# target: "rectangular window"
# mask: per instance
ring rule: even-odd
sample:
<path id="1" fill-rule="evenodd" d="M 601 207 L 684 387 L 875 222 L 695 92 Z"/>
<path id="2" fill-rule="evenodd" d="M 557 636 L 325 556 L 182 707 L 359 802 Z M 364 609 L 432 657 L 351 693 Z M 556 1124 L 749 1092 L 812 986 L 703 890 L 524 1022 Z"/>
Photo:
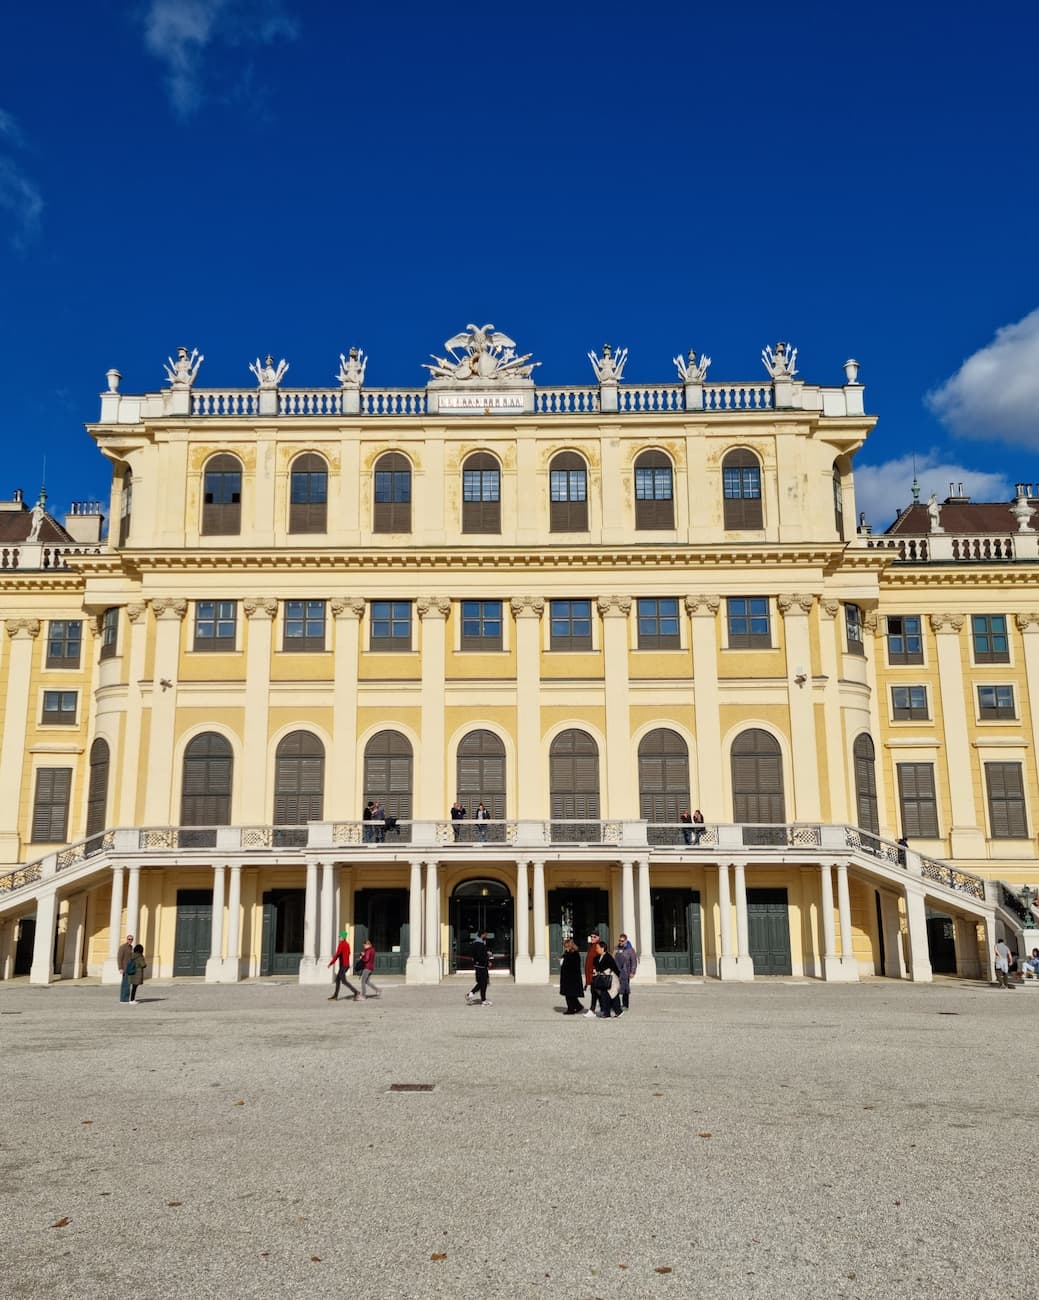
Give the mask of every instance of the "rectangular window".
<path id="1" fill-rule="evenodd" d="M 113 607 L 106 610 L 102 617 L 100 658 L 105 659 L 113 657 L 117 654 L 117 641 L 119 621 L 119 607 Z"/>
<path id="2" fill-rule="evenodd" d="M 48 690 L 43 692 L 43 705 L 41 719 L 41 723 L 65 725 L 75 725 L 77 720 L 77 692 Z"/>
<path id="3" fill-rule="evenodd" d="M 902 763 L 897 765 L 897 772 L 903 836 L 909 838 L 936 839 L 939 834 L 933 765 L 925 763 Z"/>
<path id="4" fill-rule="evenodd" d="M 892 712 L 894 720 L 925 720 L 929 718 L 926 687 L 922 685 L 915 686 L 897 686 L 892 688 Z"/>
<path id="5" fill-rule="evenodd" d="M 326 603 L 322 600 L 287 600 L 284 606 L 283 650 L 287 652 L 323 652 L 325 648 Z"/>
<path id="6" fill-rule="evenodd" d="M 923 663 L 921 620 L 919 616 L 889 616 L 886 621 L 887 633 L 888 661 L 890 665 L 914 665 Z"/>
<path id="7" fill-rule="evenodd" d="M 370 606 L 371 618 L 370 647 L 371 651 L 410 651 L 412 647 L 412 604 L 406 601 L 373 601 Z"/>
<path id="8" fill-rule="evenodd" d="M 1005 615 L 973 615 L 971 620 L 974 661 L 978 664 L 991 663 L 1006 664 L 1010 662 L 1009 645 Z"/>
<path id="9" fill-rule="evenodd" d="M 46 668 L 77 669 L 80 664 L 82 641 L 82 622 L 78 620 L 51 620 L 48 625 Z"/>
<path id="10" fill-rule="evenodd" d="M 668 467 L 649 467 L 635 469 L 636 500 L 671 500 L 673 494 L 672 481 L 672 470 Z"/>
<path id="11" fill-rule="evenodd" d="M 34 843 L 66 843 L 72 773 L 72 768 L 39 768 L 36 773 L 31 836 Z"/>
<path id="12" fill-rule="evenodd" d="M 744 466 L 746 467 L 728 467 L 723 469 L 723 493 L 725 499 L 759 499 L 761 495 L 760 484 L 760 469 L 756 467 Z"/>
<path id="13" fill-rule="evenodd" d="M 552 470 L 550 476 L 550 483 L 551 501 L 556 502 L 581 502 L 586 500 L 587 494 L 587 478 L 586 471 L 582 469 L 572 469 L 568 470 Z"/>
<path id="14" fill-rule="evenodd" d="M 638 646 L 639 650 L 680 649 L 679 605 L 677 598 L 639 598 L 637 602 L 637 620 Z"/>
<path id="15" fill-rule="evenodd" d="M 553 651 L 575 651 L 592 649 L 591 600 L 552 600 L 550 604 L 550 646 Z"/>
<path id="16" fill-rule="evenodd" d="M 768 598 L 727 598 L 728 648 L 733 649 L 760 648 L 772 648 L 769 602 Z"/>
<path id="17" fill-rule="evenodd" d="M 1028 831 L 1021 763 L 986 762 L 984 766 L 988 799 L 991 834 L 993 838 L 1028 839 Z"/>
<path id="18" fill-rule="evenodd" d="M 997 685 L 995 686 L 978 686 L 977 690 L 978 696 L 979 718 L 983 720 L 1014 720 L 1016 716 L 1013 685 Z"/>
<path id="19" fill-rule="evenodd" d="M 860 655 L 865 654 L 862 631 L 862 617 L 860 608 L 852 604 L 845 604 L 845 611 L 847 645 L 848 653 Z"/>
<path id="20" fill-rule="evenodd" d="M 502 630 L 502 601 L 462 601 L 461 606 L 462 623 L 461 638 L 461 650 L 466 651 L 497 651 L 503 649 Z"/>
<path id="21" fill-rule="evenodd" d="M 208 601 L 195 602 L 194 651 L 235 651 L 236 645 L 237 602 L 233 601 Z"/>

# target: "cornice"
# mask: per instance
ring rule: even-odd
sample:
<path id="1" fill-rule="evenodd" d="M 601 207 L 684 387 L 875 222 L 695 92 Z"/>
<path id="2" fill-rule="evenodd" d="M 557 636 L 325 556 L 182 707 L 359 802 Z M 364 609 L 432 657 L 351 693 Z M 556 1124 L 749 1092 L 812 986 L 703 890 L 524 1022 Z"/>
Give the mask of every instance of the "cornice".
<path id="1" fill-rule="evenodd" d="M 888 568 L 883 575 L 883 587 L 938 588 L 954 588 L 962 592 L 967 581 L 973 591 L 983 586 L 1002 587 L 1027 587 L 1034 592 L 1039 576 L 1039 565 L 1031 561 L 1024 565 L 986 567 L 971 563 L 952 566 L 921 565 L 910 570 L 895 566 Z"/>

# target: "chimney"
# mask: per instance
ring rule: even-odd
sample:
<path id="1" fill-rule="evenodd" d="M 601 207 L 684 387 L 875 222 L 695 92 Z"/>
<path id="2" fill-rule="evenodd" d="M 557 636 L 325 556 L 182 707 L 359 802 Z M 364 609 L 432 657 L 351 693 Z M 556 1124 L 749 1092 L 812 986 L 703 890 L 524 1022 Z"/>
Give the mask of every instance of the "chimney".
<path id="1" fill-rule="evenodd" d="M 68 513 L 64 517 L 64 527 L 74 542 L 84 545 L 92 545 L 100 543 L 104 519 L 100 503 L 92 501 L 73 502 Z"/>

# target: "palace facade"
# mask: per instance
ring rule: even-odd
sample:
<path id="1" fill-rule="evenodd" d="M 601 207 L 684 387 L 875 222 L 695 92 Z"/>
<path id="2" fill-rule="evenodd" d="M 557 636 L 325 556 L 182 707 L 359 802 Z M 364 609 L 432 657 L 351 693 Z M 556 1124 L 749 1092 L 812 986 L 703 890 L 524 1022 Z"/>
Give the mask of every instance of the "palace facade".
<path id="1" fill-rule="evenodd" d="M 474 326 L 450 341 L 420 389 L 366 388 L 364 354 L 343 355 L 336 388 L 286 388 L 284 363 L 254 363 L 255 387 L 220 391 L 197 385 L 200 358 L 182 348 L 161 391 L 127 396 L 113 370 L 91 434 L 113 471 L 107 538 L 98 506 L 77 506 L 62 524 L 18 499 L 0 506 L 0 790 L 0 977 L 116 979 L 115 948 L 127 931 L 144 941 L 155 975 L 225 982 L 272 974 L 322 982 L 339 928 L 374 941 L 382 970 L 433 983 L 467 967 L 471 936 L 487 928 L 498 968 L 524 983 L 552 981 L 564 937 L 627 932 L 641 952 L 640 979 L 670 975 L 930 978 L 933 968 L 987 979 L 997 928 L 1023 920 L 1016 890 L 1039 879 L 1035 819 L 1039 722 L 1029 704 L 1039 677 L 1039 545 L 1030 486 L 1013 503 L 913 505 L 881 536 L 857 526 L 852 460 L 872 429 L 854 361 L 832 388 L 803 382 L 788 347 L 764 350 L 765 381 L 711 383 L 706 359 L 678 359 L 678 383 L 624 383 L 625 353 L 592 355 L 595 384 L 546 388 L 504 335 Z"/>

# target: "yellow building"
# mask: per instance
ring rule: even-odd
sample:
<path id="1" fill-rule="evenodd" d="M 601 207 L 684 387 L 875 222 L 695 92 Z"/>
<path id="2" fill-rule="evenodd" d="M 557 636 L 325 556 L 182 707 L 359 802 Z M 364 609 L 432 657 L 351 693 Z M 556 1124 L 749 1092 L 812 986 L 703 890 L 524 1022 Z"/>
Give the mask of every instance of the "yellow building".
<path id="1" fill-rule="evenodd" d="M 524 983 L 553 980 L 563 937 L 627 932 L 641 953 L 640 979 L 670 974 L 931 977 L 929 943 L 962 974 L 987 977 L 997 924 L 1013 925 L 997 882 L 1039 879 L 1031 816 L 1037 777 L 1029 687 L 1038 669 L 1037 538 L 1023 512 L 1004 506 L 996 549 L 975 527 L 960 538 L 918 506 L 882 538 L 856 532 L 852 459 L 873 426 L 852 361 L 840 387 L 805 384 L 784 344 L 764 351 L 766 382 L 709 383 L 704 360 L 680 360 L 678 383 L 625 384 L 624 353 L 593 356 L 594 385 L 537 387 L 529 359 L 489 326 L 455 336 L 422 389 L 365 388 L 363 353 L 343 355 L 336 389 L 285 388 L 283 365 L 256 360 L 254 388 L 216 391 L 197 386 L 198 359 L 182 349 L 161 392 L 126 396 L 113 370 L 91 435 L 114 468 L 108 540 L 83 508 L 49 550 L 22 502 L 5 512 L 23 528 L 0 572 L 4 627 L 0 676 L 0 976 L 117 978 L 116 947 L 128 931 L 143 940 L 156 976 L 203 975 L 215 983 L 284 972 L 322 982 L 338 929 L 373 938 L 382 970 L 433 983 L 467 967 L 471 936 L 488 929 L 496 965 Z"/>

